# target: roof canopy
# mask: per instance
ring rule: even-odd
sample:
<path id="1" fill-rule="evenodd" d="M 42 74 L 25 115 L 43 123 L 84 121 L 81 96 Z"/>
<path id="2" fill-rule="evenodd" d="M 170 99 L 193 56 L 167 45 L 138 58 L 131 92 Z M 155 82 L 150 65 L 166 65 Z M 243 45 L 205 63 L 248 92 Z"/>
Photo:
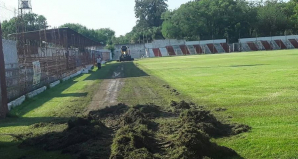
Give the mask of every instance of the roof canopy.
<path id="1" fill-rule="evenodd" d="M 80 48 L 84 47 L 97 46 L 101 46 L 102 44 L 89 38 L 84 36 L 85 35 L 80 34 L 73 30 L 69 28 L 56 28 L 58 29 L 54 29 L 40 30 L 27 32 L 14 34 L 9 35 L 18 38 L 16 39 L 33 40 L 43 42 L 56 44 L 57 45 L 61 45 L 65 47 L 69 47 L 71 46 Z"/>

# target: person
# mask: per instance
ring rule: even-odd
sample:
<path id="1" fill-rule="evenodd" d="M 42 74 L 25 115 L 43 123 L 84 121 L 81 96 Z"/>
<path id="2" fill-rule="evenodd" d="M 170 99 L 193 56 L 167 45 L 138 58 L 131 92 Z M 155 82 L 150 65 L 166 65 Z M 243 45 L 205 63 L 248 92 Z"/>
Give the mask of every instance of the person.
<path id="1" fill-rule="evenodd" d="M 99 69 L 101 69 L 101 62 L 102 60 L 100 56 L 98 56 L 97 61 L 98 70 Z"/>

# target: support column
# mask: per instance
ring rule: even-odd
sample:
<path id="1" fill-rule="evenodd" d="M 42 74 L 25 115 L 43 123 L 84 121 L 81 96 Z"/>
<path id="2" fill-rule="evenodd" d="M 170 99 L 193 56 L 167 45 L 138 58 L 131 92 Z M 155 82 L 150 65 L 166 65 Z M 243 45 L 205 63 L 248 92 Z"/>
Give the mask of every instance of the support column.
<path id="1" fill-rule="evenodd" d="M 2 100 L 1 101 L 0 114 L 0 118 L 5 118 L 7 113 L 8 113 L 8 109 L 7 102 L 8 104 L 7 95 L 7 91 L 6 80 L 5 65 L 3 49 L 2 42 L 2 35 L 1 22 L 0 25 L 0 78 L 1 96 Z"/>

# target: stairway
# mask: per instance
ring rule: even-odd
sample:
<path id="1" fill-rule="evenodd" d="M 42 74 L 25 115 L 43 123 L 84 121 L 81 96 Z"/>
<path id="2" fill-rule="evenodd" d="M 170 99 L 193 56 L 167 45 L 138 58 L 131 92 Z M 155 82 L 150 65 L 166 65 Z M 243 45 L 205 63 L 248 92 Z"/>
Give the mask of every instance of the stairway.
<path id="1" fill-rule="evenodd" d="M 294 49 L 295 48 L 289 40 L 282 40 L 282 41 L 285 45 L 287 48 L 288 49 Z"/>
<path id="2" fill-rule="evenodd" d="M 275 41 L 269 41 L 270 44 L 273 50 L 279 50 L 280 48 Z"/>
<path id="3" fill-rule="evenodd" d="M 187 47 L 191 55 L 195 55 L 196 54 L 196 50 L 194 46 L 192 45 L 187 45 Z"/>
<path id="4" fill-rule="evenodd" d="M 218 53 L 225 53 L 225 51 L 223 47 L 218 43 L 217 43 L 215 44 L 214 45 L 214 46 L 216 49 Z"/>
<path id="5" fill-rule="evenodd" d="M 248 43 L 241 43 L 241 51 L 244 52 L 248 51 L 252 51 L 252 50 L 249 46 Z M 255 50 L 253 50 L 253 51 L 254 51 Z"/>

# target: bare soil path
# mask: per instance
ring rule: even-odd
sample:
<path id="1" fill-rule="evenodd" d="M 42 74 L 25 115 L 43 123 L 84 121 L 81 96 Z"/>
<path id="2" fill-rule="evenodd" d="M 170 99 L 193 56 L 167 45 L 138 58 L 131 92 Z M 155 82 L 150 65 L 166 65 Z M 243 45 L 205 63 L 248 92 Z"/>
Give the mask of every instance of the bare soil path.
<path id="1" fill-rule="evenodd" d="M 85 112 L 87 114 L 91 111 L 102 109 L 109 106 L 116 105 L 117 103 L 117 99 L 119 91 L 120 91 L 124 84 L 124 78 L 123 80 L 124 74 L 124 68 L 122 63 L 121 65 L 119 65 L 113 73 L 112 77 L 110 79 L 106 79 L 100 83 L 99 87 L 95 94 L 94 94 L 93 98 L 90 103 Z"/>

